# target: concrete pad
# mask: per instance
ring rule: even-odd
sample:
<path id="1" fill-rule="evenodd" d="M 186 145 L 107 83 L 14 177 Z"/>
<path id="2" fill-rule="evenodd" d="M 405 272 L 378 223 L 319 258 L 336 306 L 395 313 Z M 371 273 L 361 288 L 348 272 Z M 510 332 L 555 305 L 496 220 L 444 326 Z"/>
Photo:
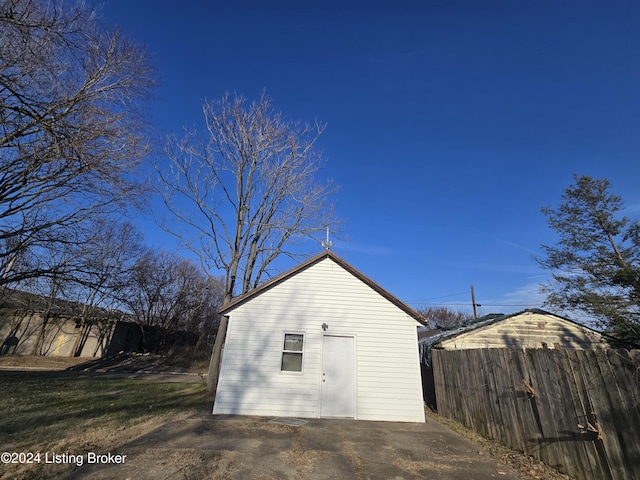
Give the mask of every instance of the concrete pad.
<path id="1" fill-rule="evenodd" d="M 168 423 L 112 453 L 127 454 L 127 461 L 121 465 L 86 465 L 76 468 L 71 477 L 79 479 L 101 479 L 120 478 L 153 479 L 213 478 L 228 479 L 376 479 L 420 479 L 475 480 L 494 479 L 517 480 L 517 474 L 487 455 L 479 453 L 480 447 L 429 418 L 425 424 L 356 421 L 347 420 L 310 419 L 309 423 L 298 427 L 269 423 L 270 418 L 231 416 L 208 416 L 200 414 L 183 421 Z"/>

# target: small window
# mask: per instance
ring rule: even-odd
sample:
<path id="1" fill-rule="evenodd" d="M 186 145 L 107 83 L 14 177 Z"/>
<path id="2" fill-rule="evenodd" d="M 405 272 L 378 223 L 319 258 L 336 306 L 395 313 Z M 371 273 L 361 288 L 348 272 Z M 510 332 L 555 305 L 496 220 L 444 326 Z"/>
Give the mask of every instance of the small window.
<path id="1" fill-rule="evenodd" d="M 285 333 L 281 367 L 281 371 L 302 372 L 303 344 L 303 334 L 293 334 Z"/>

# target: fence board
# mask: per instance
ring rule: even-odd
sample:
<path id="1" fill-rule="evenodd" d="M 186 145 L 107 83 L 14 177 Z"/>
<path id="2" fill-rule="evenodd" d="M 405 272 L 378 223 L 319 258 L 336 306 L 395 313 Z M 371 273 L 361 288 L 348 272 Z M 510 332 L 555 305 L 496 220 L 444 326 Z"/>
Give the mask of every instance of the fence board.
<path id="1" fill-rule="evenodd" d="M 447 385 L 456 380 L 450 377 L 445 373 L 444 369 L 447 365 L 446 358 L 439 358 L 438 361 L 433 360 L 441 355 L 447 356 L 445 352 L 437 349 L 433 349 L 431 354 L 432 362 L 431 364 L 434 384 L 434 390 L 436 393 L 436 408 L 444 417 L 455 418 L 450 409 L 451 401 L 448 397 Z M 447 382 L 444 381 L 446 377 Z"/>
<path id="2" fill-rule="evenodd" d="M 613 417 L 618 420 L 616 428 L 620 436 L 620 443 L 623 448 L 622 453 L 625 462 L 629 464 L 640 465 L 640 436 L 636 432 L 640 431 L 640 383 L 637 378 L 640 371 L 640 362 L 635 362 L 631 359 L 626 351 L 609 351 L 607 355 L 608 364 L 606 364 L 610 369 L 610 374 L 615 380 L 615 390 L 612 394 L 615 403 L 621 412 Z"/>
<path id="3" fill-rule="evenodd" d="M 611 460 L 611 456 L 616 457 L 615 452 L 619 449 L 619 445 L 615 440 L 615 428 L 612 424 L 611 413 L 615 407 L 608 393 L 612 386 L 608 381 L 608 375 L 600 369 L 597 358 L 603 354 L 598 351 L 580 351 L 575 353 L 578 360 L 575 365 L 576 377 L 581 388 L 580 394 L 584 407 L 583 416 L 579 418 L 580 424 L 584 426 L 582 436 L 592 448 L 593 457 L 592 470 L 594 478 L 612 479 L 627 478 L 624 466 L 620 464 L 619 459 Z"/>
<path id="4" fill-rule="evenodd" d="M 518 413 L 518 417 L 522 420 L 518 423 L 520 432 L 520 447 L 515 447 L 526 453 L 532 455 L 539 451 L 542 434 L 537 424 L 531 408 L 530 394 L 525 383 L 525 379 L 530 385 L 532 381 L 531 367 L 527 358 L 521 354 L 519 350 L 510 350 L 511 362 L 513 366 L 512 380 L 514 387 L 514 398 L 513 407 Z"/>
<path id="5" fill-rule="evenodd" d="M 582 379 L 576 377 L 576 371 L 582 363 L 584 351 L 565 350 L 558 350 L 558 381 L 562 389 L 562 393 L 558 403 L 563 412 L 563 417 L 555 417 L 562 422 L 561 430 L 565 438 L 562 444 L 567 452 L 565 459 L 566 465 L 565 470 L 571 472 L 579 471 L 588 472 L 590 478 L 608 478 L 608 474 L 599 467 L 598 453 L 594 440 L 594 433 L 585 434 L 581 432 L 579 425 L 583 425 L 592 416 Z"/>
<path id="6" fill-rule="evenodd" d="M 605 389 L 594 389 L 592 393 L 594 411 L 596 419 L 602 432 L 602 440 L 614 478 L 624 478 L 625 448 L 624 433 L 626 420 L 620 412 L 627 412 L 625 400 L 620 397 L 615 376 L 612 371 L 610 360 L 599 351 L 593 357 L 593 371 L 600 373 Z"/>
<path id="7" fill-rule="evenodd" d="M 512 444 L 523 444 L 521 424 L 522 421 L 517 408 L 515 408 L 515 397 L 518 386 L 518 381 L 517 377 L 520 376 L 516 365 L 512 365 L 513 359 L 510 354 L 510 350 L 504 349 L 498 357 L 500 362 L 501 374 L 497 380 L 497 382 L 500 387 L 497 391 L 499 411 L 502 419 L 501 429 L 502 437 L 495 437 L 496 439 L 505 438 Z M 476 361 L 482 361 L 480 357 Z M 490 392 L 488 392 L 488 396 L 490 399 Z M 496 418 L 496 422 L 501 421 Z"/>
<path id="8" fill-rule="evenodd" d="M 562 394 L 557 380 L 559 376 L 558 365 L 553 357 L 545 355 L 535 355 L 535 350 L 524 351 L 528 360 L 537 362 L 538 367 L 532 369 L 532 381 L 537 389 L 537 394 L 531 397 L 531 404 L 542 431 L 542 437 L 540 441 L 540 456 L 549 459 L 549 464 L 559 469 L 566 469 L 567 465 L 565 445 L 562 438 L 563 425 L 566 414 L 561 401 Z"/>
<path id="9" fill-rule="evenodd" d="M 623 480 L 640 480 L 640 402 L 640 352 L 592 350 L 584 351 L 545 349 L 501 349 L 445 350 L 434 349 L 432 355 L 435 390 L 439 414 L 459 421 L 484 436 L 496 439 L 509 446 L 529 453 L 564 472 L 582 479 Z"/>
<path id="10" fill-rule="evenodd" d="M 574 350 L 567 350 L 565 353 L 567 357 L 567 361 L 568 375 L 566 383 L 569 392 L 566 401 L 570 399 L 573 406 L 573 415 L 572 420 L 578 429 L 574 431 L 575 442 L 578 446 L 576 449 L 576 455 L 574 471 L 582 471 L 586 473 L 590 473 L 592 478 L 607 478 L 608 474 L 602 469 L 598 460 L 598 453 L 596 448 L 592 439 L 593 434 L 585 433 L 581 431 L 578 425 L 586 425 L 587 417 L 587 409 L 583 400 L 585 389 L 580 368 L 581 359 L 583 352 Z"/>
<path id="11" fill-rule="evenodd" d="M 483 376 L 488 377 L 488 381 L 484 389 L 484 394 L 482 399 L 475 405 L 477 412 L 476 416 L 480 416 L 485 404 L 490 407 L 492 414 L 487 416 L 486 422 L 490 435 L 491 439 L 509 438 L 509 432 L 505 430 L 504 425 L 509 422 L 509 418 L 504 416 L 502 404 L 504 400 L 501 395 L 497 395 L 496 398 L 492 398 L 491 392 L 500 392 L 504 389 L 502 382 L 505 376 L 505 370 L 500 358 L 497 356 L 492 364 L 485 364 L 478 359 L 477 351 L 473 362 L 483 366 Z"/>

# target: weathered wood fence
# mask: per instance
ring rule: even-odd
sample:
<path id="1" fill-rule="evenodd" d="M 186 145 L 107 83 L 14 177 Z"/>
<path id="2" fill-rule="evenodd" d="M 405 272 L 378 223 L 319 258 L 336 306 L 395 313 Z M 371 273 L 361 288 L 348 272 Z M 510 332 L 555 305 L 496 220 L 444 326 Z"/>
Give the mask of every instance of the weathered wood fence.
<path id="1" fill-rule="evenodd" d="M 640 350 L 610 350 L 502 349 L 447 350 L 433 349 L 432 353 L 435 390 L 439 414 L 458 421 L 481 435 L 533 456 L 565 473 L 580 479 L 640 480 Z"/>

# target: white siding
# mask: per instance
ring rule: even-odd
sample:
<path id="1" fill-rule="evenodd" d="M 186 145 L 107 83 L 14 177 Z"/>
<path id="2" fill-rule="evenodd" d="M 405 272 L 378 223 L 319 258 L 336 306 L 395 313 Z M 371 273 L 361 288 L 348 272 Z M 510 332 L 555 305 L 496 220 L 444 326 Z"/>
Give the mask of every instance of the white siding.
<path id="1" fill-rule="evenodd" d="M 229 312 L 229 326 L 213 413 L 315 417 L 319 416 L 323 323 L 329 325 L 326 334 L 353 336 L 355 341 L 356 367 L 356 419 L 368 420 L 407 421 L 424 422 L 424 414 L 417 342 L 417 322 L 403 311 L 327 257 Z M 280 372 L 283 332 L 304 333 L 303 373 Z"/>

